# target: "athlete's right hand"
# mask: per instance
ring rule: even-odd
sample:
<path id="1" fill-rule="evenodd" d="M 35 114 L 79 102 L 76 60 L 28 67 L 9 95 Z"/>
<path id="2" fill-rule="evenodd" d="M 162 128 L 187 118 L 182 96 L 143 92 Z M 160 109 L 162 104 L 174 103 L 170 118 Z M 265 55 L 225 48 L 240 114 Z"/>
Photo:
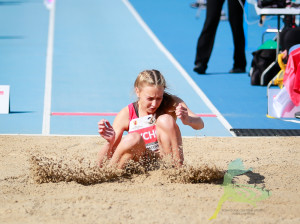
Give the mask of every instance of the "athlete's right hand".
<path id="1" fill-rule="evenodd" d="M 111 144 L 113 144 L 115 140 L 115 132 L 113 128 L 109 122 L 108 120 L 102 119 L 102 120 L 98 122 L 98 131 L 101 136 Z"/>

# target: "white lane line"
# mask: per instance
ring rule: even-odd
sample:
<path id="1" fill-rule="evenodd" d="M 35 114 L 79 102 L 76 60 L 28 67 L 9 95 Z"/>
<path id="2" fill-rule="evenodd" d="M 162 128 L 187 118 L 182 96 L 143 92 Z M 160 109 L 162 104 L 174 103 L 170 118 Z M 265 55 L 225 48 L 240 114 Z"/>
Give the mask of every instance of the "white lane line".
<path id="1" fill-rule="evenodd" d="M 55 15 L 55 1 L 53 1 L 52 6 L 49 10 L 50 10 L 49 17 L 48 39 L 47 51 L 46 62 L 45 83 L 44 104 L 43 119 L 42 134 L 45 135 L 49 135 L 50 133 L 50 124 L 51 106 L 51 102 L 52 82 L 52 75 L 53 55 L 54 31 Z"/>
<path id="2" fill-rule="evenodd" d="M 194 81 L 179 63 L 173 56 L 159 40 L 148 26 L 141 17 L 128 0 L 122 0 L 122 1 L 127 7 L 132 14 L 145 31 L 150 37 L 161 51 L 162 51 L 175 67 L 191 86 L 198 95 L 204 102 L 211 111 L 216 115 L 219 120 L 228 131 L 234 136 L 237 136 L 232 132 L 229 130 L 233 128 L 232 127 L 229 123 L 222 115 L 212 103 L 205 94 Z"/>

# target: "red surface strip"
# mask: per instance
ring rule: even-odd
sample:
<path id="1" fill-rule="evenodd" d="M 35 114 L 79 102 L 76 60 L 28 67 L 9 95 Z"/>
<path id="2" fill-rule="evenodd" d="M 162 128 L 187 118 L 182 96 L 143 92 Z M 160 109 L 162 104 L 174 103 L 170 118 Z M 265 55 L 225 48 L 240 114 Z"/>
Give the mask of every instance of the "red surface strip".
<path id="1" fill-rule="evenodd" d="M 213 114 L 196 114 L 197 116 L 202 117 L 217 117 L 217 115 Z"/>
<path id="2" fill-rule="evenodd" d="M 115 116 L 118 114 L 116 113 L 110 112 L 106 113 L 90 112 L 52 112 L 51 115 L 54 116 Z"/>
<path id="3" fill-rule="evenodd" d="M 102 112 L 104 113 L 96 112 L 52 112 L 51 115 L 54 116 L 115 116 L 118 114 L 114 112 Z M 197 114 L 197 116 L 202 117 L 218 117 L 214 114 Z"/>

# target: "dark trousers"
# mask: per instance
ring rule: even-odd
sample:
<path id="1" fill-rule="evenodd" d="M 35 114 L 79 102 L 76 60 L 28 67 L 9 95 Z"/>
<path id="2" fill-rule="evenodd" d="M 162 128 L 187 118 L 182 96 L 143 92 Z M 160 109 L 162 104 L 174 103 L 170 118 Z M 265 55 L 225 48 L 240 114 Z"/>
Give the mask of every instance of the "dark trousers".
<path id="1" fill-rule="evenodd" d="M 213 48 L 215 37 L 216 32 L 219 22 L 223 4 L 225 0 L 207 0 L 206 17 L 203 29 L 198 40 L 197 47 L 197 51 L 196 55 L 195 64 L 200 63 L 207 64 L 209 60 Z M 229 20 L 233 36 L 234 48 L 234 68 L 240 68 L 245 69 L 246 65 L 245 48 L 245 39 L 243 27 L 243 10 L 238 0 L 227 0 L 228 2 Z M 244 5 L 245 0 L 241 0 Z"/>

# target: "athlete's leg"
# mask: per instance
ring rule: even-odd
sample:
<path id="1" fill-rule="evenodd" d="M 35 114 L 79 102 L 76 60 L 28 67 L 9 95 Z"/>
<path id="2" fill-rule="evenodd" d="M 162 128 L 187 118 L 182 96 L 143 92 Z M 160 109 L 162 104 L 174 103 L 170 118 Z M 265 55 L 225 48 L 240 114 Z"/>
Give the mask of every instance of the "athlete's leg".
<path id="1" fill-rule="evenodd" d="M 162 156 L 171 155 L 177 166 L 178 165 L 182 165 L 184 160 L 183 154 L 182 141 L 180 130 L 174 119 L 171 115 L 165 114 L 158 117 L 156 124 L 157 135 L 160 151 L 160 152 Z"/>
<path id="2" fill-rule="evenodd" d="M 145 143 L 141 135 L 137 133 L 129 133 L 127 136 L 123 137 L 121 141 L 117 147 L 111 159 L 109 164 L 111 165 L 115 165 L 119 168 L 123 168 L 129 161 L 130 160 L 138 161 L 142 158 L 145 153 L 146 149 Z"/>

